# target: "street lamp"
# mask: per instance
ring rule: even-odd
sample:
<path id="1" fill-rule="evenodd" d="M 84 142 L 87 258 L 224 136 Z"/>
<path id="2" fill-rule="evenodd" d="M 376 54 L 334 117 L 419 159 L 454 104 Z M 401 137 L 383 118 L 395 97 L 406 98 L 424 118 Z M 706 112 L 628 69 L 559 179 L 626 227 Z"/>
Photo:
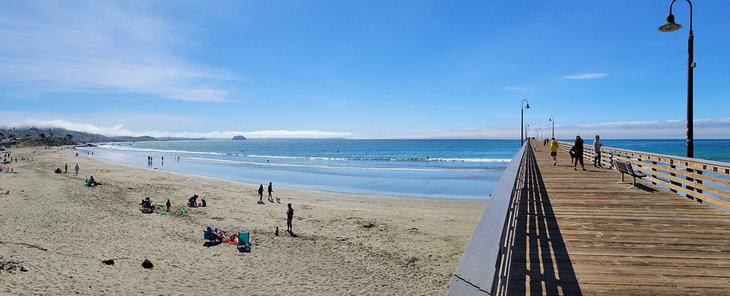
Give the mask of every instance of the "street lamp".
<path id="1" fill-rule="evenodd" d="M 687 127 L 686 131 L 687 137 L 686 142 L 687 140 L 687 158 L 693 158 L 693 81 L 693 70 L 695 66 L 693 59 L 693 47 L 694 39 L 692 23 L 693 25 L 693 12 L 691 0 L 686 0 L 690 8 L 690 24 L 688 42 L 688 69 L 687 92 Z M 666 19 L 667 23 L 657 28 L 662 32 L 671 32 L 679 30 L 682 26 L 674 22 L 674 16 L 672 13 L 672 7 L 676 0 L 672 0 L 669 10 L 669 14 Z"/>
<path id="2" fill-rule="evenodd" d="M 554 132 L 554 122 L 555 124 L 554 116 L 552 115 L 550 115 L 549 120 L 550 121 L 552 122 L 552 137 L 550 138 L 554 138 L 555 137 Z"/>
<path id="3" fill-rule="evenodd" d="M 525 140 L 524 135 L 524 129 L 525 131 L 524 124 L 524 109 L 528 109 L 530 108 L 529 103 L 527 99 L 523 99 L 521 103 L 521 141 L 520 145 L 522 146 L 523 145 Z"/>

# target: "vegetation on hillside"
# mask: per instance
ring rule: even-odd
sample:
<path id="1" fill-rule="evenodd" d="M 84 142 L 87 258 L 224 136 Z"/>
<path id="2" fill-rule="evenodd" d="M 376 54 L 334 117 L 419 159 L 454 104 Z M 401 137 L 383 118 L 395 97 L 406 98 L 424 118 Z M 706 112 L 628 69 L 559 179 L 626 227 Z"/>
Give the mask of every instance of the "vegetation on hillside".
<path id="1" fill-rule="evenodd" d="M 25 128 L 14 128 L 0 128 L 0 141 L 9 143 L 14 141 L 21 142 L 27 146 L 34 146 L 43 145 L 47 146 L 70 145 L 75 145 L 81 143 L 112 142 L 152 141 L 157 139 L 148 136 L 138 137 L 130 137 L 126 136 L 118 137 L 109 137 L 101 135 L 88 133 L 57 128 L 37 128 L 33 127 Z"/>

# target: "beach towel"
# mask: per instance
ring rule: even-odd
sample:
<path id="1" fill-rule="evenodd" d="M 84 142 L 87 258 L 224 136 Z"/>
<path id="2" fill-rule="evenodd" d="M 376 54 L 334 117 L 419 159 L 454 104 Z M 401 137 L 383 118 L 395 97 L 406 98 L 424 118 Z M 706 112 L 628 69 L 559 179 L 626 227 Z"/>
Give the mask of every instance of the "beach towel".
<path id="1" fill-rule="evenodd" d="M 227 237 L 222 241 L 225 243 L 233 245 L 237 245 L 238 243 L 238 237 L 233 236 L 235 237 L 231 238 L 232 237 Z"/>
<path id="2" fill-rule="evenodd" d="M 251 252 L 251 249 L 252 245 L 250 241 L 250 233 L 248 232 L 238 232 L 238 241 L 237 248 L 239 252 Z"/>

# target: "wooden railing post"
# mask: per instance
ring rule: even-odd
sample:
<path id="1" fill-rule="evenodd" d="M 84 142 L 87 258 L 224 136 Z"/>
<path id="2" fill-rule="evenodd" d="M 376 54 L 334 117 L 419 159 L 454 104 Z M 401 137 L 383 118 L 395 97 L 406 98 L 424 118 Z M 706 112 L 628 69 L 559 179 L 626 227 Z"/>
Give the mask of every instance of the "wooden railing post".
<path id="1" fill-rule="evenodd" d="M 672 169 L 676 169 L 676 165 L 674 164 L 674 160 L 670 160 L 670 168 Z M 673 185 L 680 186 L 681 188 L 682 184 L 680 183 L 675 181 L 671 181 L 669 182 Z M 676 177 L 675 176 L 677 175 L 673 172 L 670 172 L 670 176 Z M 674 189 L 670 188 L 671 191 L 675 193 L 678 193 L 678 191 Z"/>
<path id="2" fill-rule="evenodd" d="M 688 185 L 694 183 L 694 178 L 690 177 L 690 176 L 694 171 L 695 170 L 689 167 L 689 163 L 686 161 L 684 161 L 684 167 L 688 174 L 685 177 L 689 184 L 685 185 L 685 188 L 691 191 L 695 191 L 695 187 L 691 185 Z M 690 199 L 695 199 L 694 196 L 690 195 L 691 194 L 686 194 L 686 197 Z"/>

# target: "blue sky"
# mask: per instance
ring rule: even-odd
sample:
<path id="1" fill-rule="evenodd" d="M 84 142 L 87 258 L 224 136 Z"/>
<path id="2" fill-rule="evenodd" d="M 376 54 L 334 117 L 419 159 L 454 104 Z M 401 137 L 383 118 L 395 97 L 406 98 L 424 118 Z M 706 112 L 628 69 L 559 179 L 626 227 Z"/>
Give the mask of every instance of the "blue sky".
<path id="1" fill-rule="evenodd" d="M 111 135 L 135 135 L 228 137 L 235 134 L 257 137 L 445 138 L 519 138 L 520 101 L 526 97 L 531 105 L 524 118 L 533 131 L 541 129 L 547 134 L 548 116 L 555 116 L 557 137 L 598 134 L 616 138 L 683 138 L 686 115 L 686 69 L 689 8 L 685 1 L 676 2 L 674 12 L 677 22 L 686 26 L 679 32 L 661 33 L 656 29 L 667 17 L 669 1 L 154 1 L 0 1 L 0 126 L 56 126 Z M 695 56 L 695 113 L 697 138 L 730 138 L 730 23 L 726 22 L 730 1 L 708 0 L 694 2 Z"/>

